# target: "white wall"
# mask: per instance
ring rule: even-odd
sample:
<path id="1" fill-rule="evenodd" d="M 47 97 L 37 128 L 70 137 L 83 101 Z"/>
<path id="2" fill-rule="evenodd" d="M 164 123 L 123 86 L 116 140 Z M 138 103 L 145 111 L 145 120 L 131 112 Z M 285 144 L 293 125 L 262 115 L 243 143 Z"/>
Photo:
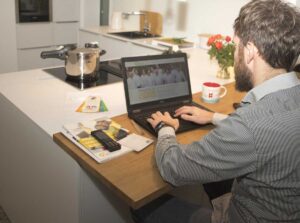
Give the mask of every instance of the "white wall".
<path id="1" fill-rule="evenodd" d="M 116 11 L 128 12 L 131 11 L 137 11 L 145 8 L 145 4 L 146 0 L 112 0 L 113 4 L 113 9 Z M 163 0 L 156 4 L 163 4 L 162 1 L 165 1 Z"/>
<path id="2" fill-rule="evenodd" d="M 100 22 L 100 0 L 80 0 L 80 27 L 90 27 L 99 26 Z"/>
<path id="3" fill-rule="evenodd" d="M 299 8 L 300 6 L 300 0 L 297 0 L 296 4 Z"/>
<path id="4" fill-rule="evenodd" d="M 112 12 L 126 12 L 137 11 L 142 10 L 146 8 L 146 2 L 150 0 L 111 0 L 110 11 L 111 11 L 110 16 L 112 16 Z M 123 19 L 123 26 L 122 28 L 129 30 L 139 30 L 139 16 L 130 16 L 126 19 Z M 111 19 L 110 17 L 110 21 L 111 23 Z M 162 3 L 157 3 L 160 4 Z"/>
<path id="5" fill-rule="evenodd" d="M 240 9 L 245 3 L 249 2 L 249 0 L 217 0 L 211 1 L 207 0 L 203 1 L 195 0 L 188 0 L 184 1 L 176 0 L 162 0 L 158 2 L 157 0 L 132 0 L 128 1 L 120 0 L 113 0 L 113 7 L 112 11 L 128 11 L 145 9 L 158 12 L 162 14 L 164 19 L 163 30 L 163 35 L 168 36 L 188 37 L 191 39 L 196 38 L 198 33 L 218 33 L 232 35 L 233 32 L 232 27 L 234 20 L 238 14 Z"/>
<path id="6" fill-rule="evenodd" d="M 16 29 L 15 6 L 15 1 L 13 0 L 1 0 L 0 3 L 0 28 L 1 32 L 0 43 L 0 73 L 4 73 L 16 71 L 17 69 L 17 58 L 16 35 Z"/>

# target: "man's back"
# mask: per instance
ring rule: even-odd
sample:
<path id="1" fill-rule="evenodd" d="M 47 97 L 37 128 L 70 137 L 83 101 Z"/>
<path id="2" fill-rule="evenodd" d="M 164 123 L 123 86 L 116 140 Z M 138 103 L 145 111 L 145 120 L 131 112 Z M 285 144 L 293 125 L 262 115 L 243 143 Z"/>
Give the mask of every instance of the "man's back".
<path id="1" fill-rule="evenodd" d="M 175 111 L 175 117 L 180 117 L 186 120 L 201 124 L 206 123 L 212 123 L 217 126 L 208 134 L 197 141 L 183 145 L 177 142 L 175 131 L 179 128 L 178 120 L 174 119 L 167 114 L 155 113 L 148 120 L 153 128 L 165 123 L 158 131 L 158 138 L 155 153 L 157 166 L 163 178 L 172 184 L 177 186 L 195 183 L 217 182 L 229 179 L 236 179 L 233 188 L 233 196 L 228 209 L 229 222 L 260 222 L 300 222 L 300 81 L 292 71 L 299 62 L 300 48 L 300 10 L 283 0 L 252 0 L 242 7 L 239 14 L 234 23 L 234 34 L 235 52 L 233 53 L 236 90 L 248 92 L 243 100 L 243 106 L 228 117 L 217 113 L 212 113 L 193 107 L 186 106 Z M 185 216 L 185 222 L 191 222 L 198 215 L 199 222 L 203 221 L 202 216 L 207 212 L 201 207 L 195 211 L 186 205 L 186 209 L 179 211 Z M 178 210 L 165 209 L 164 205 L 158 208 L 162 213 L 164 209 L 169 213 L 178 213 Z M 211 211 L 212 220 L 216 220 L 217 208 Z M 174 218 L 169 218 L 163 222 L 174 222 Z M 155 217 L 155 212 L 151 214 L 152 221 Z"/>
<path id="2" fill-rule="evenodd" d="M 256 152 L 256 170 L 248 174 L 237 179 L 233 187 L 233 199 L 229 213 L 230 219 L 235 219 L 233 210 L 236 210 L 243 219 L 247 219 L 251 222 L 283 222 L 279 219 L 291 220 L 294 222 L 300 222 L 300 85 L 287 89 L 278 91 L 265 96 L 253 106 L 250 105 L 238 110 L 237 113 L 248 127 L 252 133 Z"/>

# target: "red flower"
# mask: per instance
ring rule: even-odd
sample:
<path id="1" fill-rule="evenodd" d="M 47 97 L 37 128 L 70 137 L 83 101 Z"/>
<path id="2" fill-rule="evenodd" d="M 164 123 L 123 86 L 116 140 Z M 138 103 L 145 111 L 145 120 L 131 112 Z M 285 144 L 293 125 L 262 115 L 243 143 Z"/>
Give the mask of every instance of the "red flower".
<path id="1" fill-rule="evenodd" d="M 226 39 L 225 37 L 226 42 L 230 42 L 231 41 L 231 37 L 227 36 L 226 35 Z"/>
<path id="2" fill-rule="evenodd" d="M 211 36 L 208 40 L 207 44 L 208 46 L 212 45 L 212 44 L 215 40 L 215 36 Z"/>
<path id="3" fill-rule="evenodd" d="M 215 34 L 215 39 L 221 39 L 222 37 L 222 35 L 221 34 L 217 34 L 216 36 Z"/>
<path id="4" fill-rule="evenodd" d="M 211 36 L 208 41 L 207 44 L 211 48 L 207 51 L 211 59 L 215 58 L 218 62 L 219 65 L 221 69 L 226 69 L 230 66 L 233 66 L 234 62 L 234 48 L 235 50 L 234 44 L 231 37 L 227 36 L 223 36 L 220 34 L 216 34 L 218 35 Z"/>
<path id="5" fill-rule="evenodd" d="M 215 43 L 215 45 L 218 50 L 222 49 L 223 45 L 222 42 L 218 41 Z"/>

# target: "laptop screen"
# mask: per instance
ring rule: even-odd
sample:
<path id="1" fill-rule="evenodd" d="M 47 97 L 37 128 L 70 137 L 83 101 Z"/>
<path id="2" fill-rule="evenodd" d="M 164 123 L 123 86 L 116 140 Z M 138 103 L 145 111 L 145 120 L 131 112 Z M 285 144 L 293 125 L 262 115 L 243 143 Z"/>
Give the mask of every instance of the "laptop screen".
<path id="1" fill-rule="evenodd" d="M 185 96 L 190 96 L 189 73 L 185 54 L 180 54 L 176 56 L 168 55 L 151 56 L 130 58 L 124 60 L 123 64 L 125 71 L 124 81 L 127 80 L 125 88 L 127 87 L 128 101 L 129 105 L 143 104 L 149 102 L 160 101 Z"/>

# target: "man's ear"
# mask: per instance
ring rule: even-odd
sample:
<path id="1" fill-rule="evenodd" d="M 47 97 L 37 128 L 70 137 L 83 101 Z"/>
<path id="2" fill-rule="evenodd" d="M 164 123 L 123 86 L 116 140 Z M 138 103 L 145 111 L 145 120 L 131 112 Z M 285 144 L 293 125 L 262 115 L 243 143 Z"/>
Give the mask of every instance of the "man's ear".
<path id="1" fill-rule="evenodd" d="M 252 62 L 257 55 L 258 53 L 258 51 L 256 47 L 252 42 L 248 42 L 245 48 L 245 55 L 246 63 L 248 64 Z"/>

